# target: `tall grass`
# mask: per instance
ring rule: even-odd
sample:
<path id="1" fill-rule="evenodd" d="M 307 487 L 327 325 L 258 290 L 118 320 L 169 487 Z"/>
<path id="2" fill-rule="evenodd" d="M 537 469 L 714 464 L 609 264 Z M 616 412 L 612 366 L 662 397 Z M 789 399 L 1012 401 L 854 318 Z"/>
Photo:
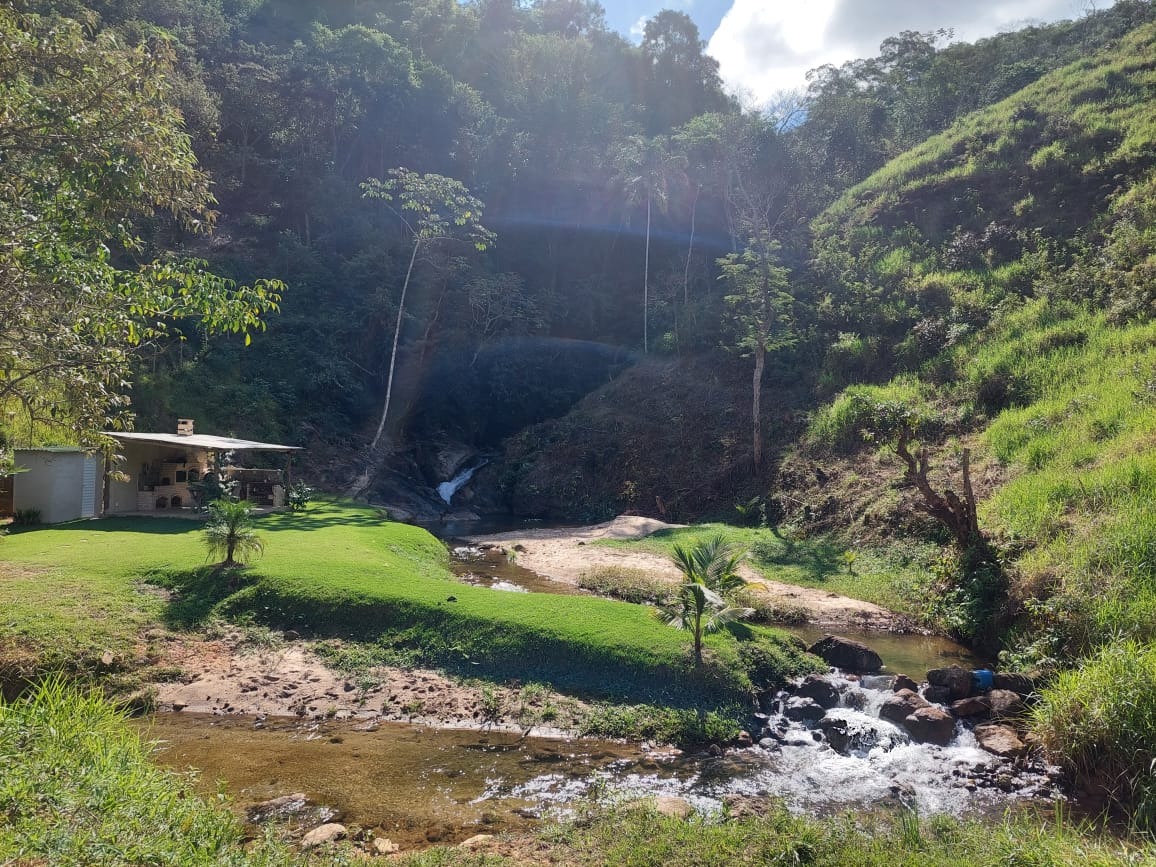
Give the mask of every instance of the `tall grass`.
<path id="1" fill-rule="evenodd" d="M 1124 641 L 1108 646 L 1078 668 L 1061 674 L 1043 693 L 1042 700 L 1033 713 L 1032 726 L 1049 753 L 1089 788 L 1098 789 L 1114 803 L 1128 811 L 1135 829 L 1156 835 L 1156 644 L 1143 645 L 1134 641 Z"/>
<path id="2" fill-rule="evenodd" d="M 84 692 L 49 678 L 24 698 L 8 703 L 0 702 L 0 768 L 0 863 L 68 865 L 285 865 L 299 861 L 273 842 L 259 842 L 242 850 L 241 826 L 221 805 L 209 805 L 194 794 L 189 777 L 161 770 L 149 762 L 149 747 L 124 724 L 123 716 L 96 694 Z"/>

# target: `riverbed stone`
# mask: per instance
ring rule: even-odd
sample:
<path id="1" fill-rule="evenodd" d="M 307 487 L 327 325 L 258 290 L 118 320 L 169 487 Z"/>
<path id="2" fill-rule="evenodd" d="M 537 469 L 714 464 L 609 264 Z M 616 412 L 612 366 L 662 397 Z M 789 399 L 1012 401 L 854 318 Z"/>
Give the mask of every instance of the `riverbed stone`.
<path id="1" fill-rule="evenodd" d="M 917 710 L 929 706 L 928 702 L 916 693 L 910 690 L 900 690 L 887 698 L 881 707 L 879 714 L 880 718 L 897 724 L 902 725 L 907 716 L 912 714 Z"/>
<path id="2" fill-rule="evenodd" d="M 694 814 L 694 808 L 689 802 L 680 797 L 664 795 L 654 797 L 654 808 L 659 815 L 686 820 Z"/>
<path id="3" fill-rule="evenodd" d="M 944 746 L 948 745 L 954 737 L 955 729 L 955 719 L 947 710 L 936 706 L 928 706 L 916 710 L 911 714 L 904 718 L 903 723 L 908 732 L 918 741 Z"/>
<path id="4" fill-rule="evenodd" d="M 877 653 L 865 645 L 849 639 L 835 636 L 826 636 L 809 648 L 809 652 L 818 656 L 830 665 L 845 671 L 857 673 L 876 673 L 882 669 L 882 659 Z"/>
<path id="5" fill-rule="evenodd" d="M 1034 680 L 1027 674 L 1011 672 L 1001 672 L 993 674 L 993 688 L 1012 691 L 1023 697 L 1031 695 L 1035 689 Z"/>
<path id="6" fill-rule="evenodd" d="M 1028 748 L 1020 738 L 1015 729 L 1007 725 L 996 723 L 977 726 L 974 733 L 979 746 L 985 750 L 1003 758 L 1018 758 L 1026 753 Z"/>
<path id="7" fill-rule="evenodd" d="M 819 675 L 808 675 L 795 691 L 796 696 L 812 699 L 822 707 L 828 709 L 836 707 L 839 703 L 840 695 L 838 689 L 827 679 Z"/>
<path id="8" fill-rule="evenodd" d="M 946 687 L 950 692 L 952 702 L 970 696 L 972 691 L 972 675 L 971 671 L 960 666 L 954 665 L 948 667 L 929 670 L 927 674 L 927 682 L 933 686 Z"/>
<path id="9" fill-rule="evenodd" d="M 923 688 L 922 693 L 923 697 L 929 702 L 937 704 L 948 704 L 953 701 L 951 690 L 945 686 L 929 685 Z"/>
<path id="10" fill-rule="evenodd" d="M 1010 719 L 1022 716 L 1025 710 L 1025 704 L 1021 696 L 1015 691 L 1003 689 L 992 689 L 987 696 L 991 706 L 992 716 L 997 719 Z"/>
<path id="11" fill-rule="evenodd" d="M 314 848 L 343 839 L 347 836 L 347 830 L 345 826 L 338 823 L 328 823 L 317 827 L 305 834 L 300 843 L 302 849 L 306 850 Z"/>
<path id="12" fill-rule="evenodd" d="M 377 837 L 372 841 L 371 846 L 373 853 L 380 856 L 390 855 L 400 851 L 400 846 L 388 838 L 382 837 Z"/>
<path id="13" fill-rule="evenodd" d="M 846 720 L 831 717 L 827 717 L 819 722 L 819 726 L 826 737 L 827 743 L 837 752 L 846 754 L 852 740 Z"/>
<path id="14" fill-rule="evenodd" d="M 896 676 L 893 686 L 893 690 L 897 692 L 905 689 L 914 692 L 918 691 L 918 684 L 910 677 L 904 674 L 900 674 Z"/>
<path id="15" fill-rule="evenodd" d="M 812 698 L 802 697 L 792 697 L 786 703 L 784 709 L 784 716 L 788 719 L 795 721 L 805 721 L 814 722 L 824 718 L 826 711 L 822 706 Z"/>
<path id="16" fill-rule="evenodd" d="M 753 740 L 751 734 L 746 731 L 740 731 L 735 741 L 736 746 L 740 748 L 747 748 L 753 746 Z"/>
<path id="17" fill-rule="evenodd" d="M 457 848 L 469 850 L 480 848 L 489 845 L 496 837 L 491 834 L 481 833 L 468 838 L 459 844 Z"/>
<path id="18" fill-rule="evenodd" d="M 308 804 L 307 796 L 303 793 L 292 793 L 268 800 L 249 807 L 246 812 L 247 821 L 254 824 L 267 821 L 271 819 L 283 819 L 304 811 Z"/>
<path id="19" fill-rule="evenodd" d="M 960 718 L 972 718 L 986 716 L 991 710 L 991 704 L 987 696 L 974 696 L 958 700 L 951 704 L 951 711 Z"/>

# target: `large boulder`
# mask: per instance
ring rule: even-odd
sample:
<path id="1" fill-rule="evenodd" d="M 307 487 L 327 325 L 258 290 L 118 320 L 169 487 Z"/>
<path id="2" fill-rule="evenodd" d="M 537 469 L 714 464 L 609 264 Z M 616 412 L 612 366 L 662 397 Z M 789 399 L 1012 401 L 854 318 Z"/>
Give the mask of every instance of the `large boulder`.
<path id="1" fill-rule="evenodd" d="M 847 721 L 842 719 L 831 717 L 826 717 L 819 722 L 819 727 L 823 732 L 829 745 L 837 752 L 846 753 L 851 745 L 852 739 Z"/>
<path id="2" fill-rule="evenodd" d="M 791 698 L 786 702 L 783 714 L 788 719 L 800 722 L 814 722 L 823 718 L 826 712 L 822 705 L 810 698 L 797 696 Z"/>
<path id="3" fill-rule="evenodd" d="M 972 672 L 957 665 L 949 667 L 929 670 L 927 674 L 927 682 L 931 685 L 945 688 L 949 691 L 951 702 L 970 696 L 972 691 Z"/>
<path id="4" fill-rule="evenodd" d="M 985 750 L 1003 758 L 1015 759 L 1025 754 L 1028 748 L 1020 738 L 1017 732 L 1011 726 L 993 723 L 975 727 L 974 733 L 979 746 Z"/>
<path id="5" fill-rule="evenodd" d="M 809 648 L 809 652 L 818 656 L 830 665 L 845 671 L 857 673 L 874 673 L 880 671 L 883 665 L 881 657 L 867 646 L 849 639 L 833 636 L 826 636 Z"/>
<path id="6" fill-rule="evenodd" d="M 907 689 L 914 692 L 918 691 L 919 686 L 913 679 L 906 675 L 902 674 L 896 676 L 893 685 L 893 690 L 896 691 Z"/>
<path id="7" fill-rule="evenodd" d="M 915 710 L 912 714 L 904 718 L 903 724 L 914 739 L 922 742 L 945 746 L 950 743 L 954 736 L 955 730 L 955 720 L 951 713 L 941 707 L 932 705 Z"/>
<path id="8" fill-rule="evenodd" d="M 1012 673 L 994 673 L 993 678 L 993 685 L 994 689 L 1008 690 L 1016 693 L 1022 697 L 1026 697 L 1032 694 L 1035 688 L 1034 680 L 1026 674 L 1010 672 Z"/>
<path id="9" fill-rule="evenodd" d="M 904 720 L 915 711 L 930 706 L 927 701 L 911 690 L 900 690 L 887 698 L 880 709 L 879 717 L 899 725 L 904 724 Z"/>
<path id="10" fill-rule="evenodd" d="M 795 691 L 796 696 L 812 699 L 826 709 L 834 708 L 839 704 L 840 696 L 838 689 L 827 679 L 819 675 L 808 675 Z"/>
<path id="11" fill-rule="evenodd" d="M 985 716 L 991 711 L 991 704 L 987 696 L 972 696 L 952 703 L 951 709 L 954 714 L 961 718 L 969 718 Z"/>
<path id="12" fill-rule="evenodd" d="M 997 719 L 1012 719 L 1022 716 L 1026 708 L 1023 698 L 1015 691 L 996 688 L 990 691 L 987 696 L 991 708 L 992 716 Z"/>

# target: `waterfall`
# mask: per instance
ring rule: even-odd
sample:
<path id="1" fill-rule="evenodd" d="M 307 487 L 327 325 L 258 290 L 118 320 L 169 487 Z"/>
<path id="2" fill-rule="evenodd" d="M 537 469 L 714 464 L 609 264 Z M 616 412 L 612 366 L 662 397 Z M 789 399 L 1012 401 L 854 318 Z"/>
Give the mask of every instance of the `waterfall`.
<path id="1" fill-rule="evenodd" d="M 467 484 L 477 470 L 484 466 L 486 462 L 483 462 L 462 470 L 454 477 L 451 480 L 443 482 L 437 486 L 438 493 L 443 500 L 447 505 L 451 504 L 452 499 L 458 490 Z"/>

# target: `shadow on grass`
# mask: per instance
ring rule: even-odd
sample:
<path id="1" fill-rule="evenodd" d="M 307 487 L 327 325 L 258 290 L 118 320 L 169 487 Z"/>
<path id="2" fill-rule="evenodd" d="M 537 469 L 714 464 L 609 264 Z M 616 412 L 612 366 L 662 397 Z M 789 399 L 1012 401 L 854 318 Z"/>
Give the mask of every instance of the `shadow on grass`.
<path id="1" fill-rule="evenodd" d="M 166 626 L 176 629 L 192 629 L 205 624 L 210 618 L 217 606 L 243 588 L 248 583 L 245 571 L 223 570 L 218 565 L 208 565 L 191 570 L 167 570 L 151 572 L 144 576 L 144 581 L 170 591 L 172 595 L 166 605 L 162 616 Z"/>
<path id="2" fill-rule="evenodd" d="M 845 567 L 842 548 L 825 539 L 797 541 L 776 532 L 774 542 L 759 542 L 752 546 L 750 557 L 757 565 L 795 568 L 801 570 L 807 579 L 818 583 L 822 583 Z"/>

